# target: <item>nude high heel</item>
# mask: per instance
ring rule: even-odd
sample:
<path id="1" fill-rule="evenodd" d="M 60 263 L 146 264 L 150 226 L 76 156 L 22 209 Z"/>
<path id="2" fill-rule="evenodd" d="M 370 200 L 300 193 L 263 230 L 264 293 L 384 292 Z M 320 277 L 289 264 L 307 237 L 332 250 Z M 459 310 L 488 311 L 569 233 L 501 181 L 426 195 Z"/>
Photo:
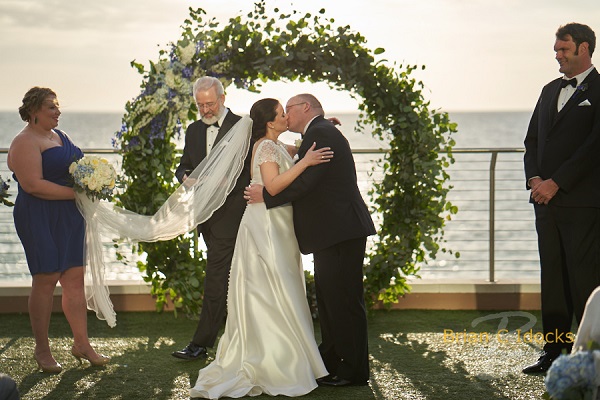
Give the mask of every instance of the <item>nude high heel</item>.
<path id="1" fill-rule="evenodd" d="M 45 364 L 39 360 L 35 354 L 34 353 L 34 358 L 37 363 L 39 368 L 45 373 L 54 373 L 56 374 L 62 372 L 62 367 L 57 361 L 53 364 Z"/>
<path id="2" fill-rule="evenodd" d="M 81 365 L 82 363 L 82 358 L 87 360 L 93 366 L 103 366 L 109 363 L 111 359 L 107 356 L 100 354 L 96 358 L 92 358 L 83 353 L 78 350 L 73 346 L 71 350 L 71 354 L 78 360 Z"/>

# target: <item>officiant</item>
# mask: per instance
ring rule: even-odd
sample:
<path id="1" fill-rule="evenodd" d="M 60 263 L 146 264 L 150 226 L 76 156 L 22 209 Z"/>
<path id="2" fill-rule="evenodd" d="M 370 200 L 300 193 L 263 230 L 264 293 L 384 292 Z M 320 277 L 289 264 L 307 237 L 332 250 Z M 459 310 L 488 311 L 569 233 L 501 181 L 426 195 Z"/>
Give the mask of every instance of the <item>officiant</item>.
<path id="1" fill-rule="evenodd" d="M 187 360 L 193 360 L 206 357 L 208 348 L 213 347 L 220 329 L 224 324 L 226 316 L 226 305 L 229 273 L 238 230 L 246 205 L 243 195 L 244 188 L 250 183 L 250 163 L 252 146 L 250 146 L 243 168 L 233 189 L 227 197 L 223 205 L 206 221 L 197 227 L 198 233 L 202 236 L 207 248 L 203 303 L 197 328 L 189 344 L 181 350 L 171 353 L 174 357 Z M 193 170 L 207 157 L 211 150 L 241 118 L 225 107 L 225 94 L 223 84 L 216 78 L 207 76 L 198 79 L 193 86 L 193 94 L 201 118 L 186 129 L 184 150 L 175 174 L 180 183 L 185 181 Z"/>

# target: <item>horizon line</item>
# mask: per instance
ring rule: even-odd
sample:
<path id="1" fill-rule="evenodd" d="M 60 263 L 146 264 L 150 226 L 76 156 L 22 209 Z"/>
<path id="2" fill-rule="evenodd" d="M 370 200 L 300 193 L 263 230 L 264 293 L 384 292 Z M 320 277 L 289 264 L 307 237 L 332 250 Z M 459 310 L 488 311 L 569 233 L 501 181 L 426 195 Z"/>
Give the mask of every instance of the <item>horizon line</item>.
<path id="1" fill-rule="evenodd" d="M 501 112 L 532 112 L 532 109 L 506 109 L 502 108 L 494 109 L 443 109 L 437 108 L 432 110 L 437 112 L 456 113 L 478 113 Z M 90 110 L 88 109 L 66 108 L 67 112 L 80 113 L 120 113 L 124 113 L 123 110 L 110 109 Z M 327 114 L 344 113 L 344 114 L 353 113 L 359 113 L 359 110 L 345 109 L 335 110 L 327 111 Z M 15 113 L 18 117 L 18 111 L 11 109 L 0 109 L 0 112 L 5 113 Z M 66 107 L 61 107 L 64 113 Z"/>

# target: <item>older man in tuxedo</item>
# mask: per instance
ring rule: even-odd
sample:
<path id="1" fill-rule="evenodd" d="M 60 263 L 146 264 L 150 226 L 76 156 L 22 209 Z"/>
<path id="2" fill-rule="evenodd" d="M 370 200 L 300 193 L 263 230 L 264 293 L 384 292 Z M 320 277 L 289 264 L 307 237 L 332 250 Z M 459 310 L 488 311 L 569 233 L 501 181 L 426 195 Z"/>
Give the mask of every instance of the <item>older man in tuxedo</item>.
<path id="1" fill-rule="evenodd" d="M 375 234 L 375 229 L 369 212 L 359 192 L 354 161 L 348 141 L 332 123 L 325 119 L 322 105 L 312 94 L 300 94 L 287 101 L 288 130 L 303 134 L 303 140 L 298 152 L 300 159 L 315 141 L 318 148 L 329 147 L 335 152 L 331 162 L 312 167 L 304 171 L 287 189 L 275 196 L 271 196 L 259 185 L 254 185 L 245 192 L 249 202 L 264 201 L 268 209 L 292 201 L 294 210 L 294 229 L 302 254 L 313 253 L 317 302 L 322 340 L 319 349 L 326 367 L 330 375 L 318 380 L 319 384 L 332 386 L 365 385 L 369 378 L 367 326 L 363 287 L 363 266 L 367 236 Z"/>
<path id="2" fill-rule="evenodd" d="M 523 369 L 523 373 L 545 373 L 561 352 L 569 352 L 573 343 L 572 323 L 574 317 L 580 323 L 588 296 L 600 283 L 600 76 L 591 61 L 596 41 L 594 32 L 586 25 L 571 23 L 557 29 L 554 50 L 563 76 L 548 83 L 543 89 L 532 116 L 524 143 L 526 151 L 524 161 L 527 188 L 531 191 L 530 202 L 534 205 L 541 269 L 542 318 L 545 343 L 541 356 L 537 362 Z"/>
<path id="3" fill-rule="evenodd" d="M 208 348 L 213 346 L 226 317 L 226 304 L 229 274 L 237 233 L 246 204 L 243 195 L 244 187 L 249 184 L 250 174 L 251 146 L 243 169 L 225 203 L 205 222 L 198 226 L 198 231 L 202 236 L 207 247 L 207 258 L 203 304 L 197 329 L 190 343 L 183 350 L 172 352 L 173 357 L 190 360 L 206 357 Z M 214 145 L 242 118 L 232 113 L 224 104 L 225 100 L 224 88 L 220 81 L 213 77 L 202 77 L 197 80 L 193 87 L 194 97 L 202 120 L 192 123 L 186 130 L 184 150 L 175 174 L 180 182 L 184 181 L 209 153 Z"/>

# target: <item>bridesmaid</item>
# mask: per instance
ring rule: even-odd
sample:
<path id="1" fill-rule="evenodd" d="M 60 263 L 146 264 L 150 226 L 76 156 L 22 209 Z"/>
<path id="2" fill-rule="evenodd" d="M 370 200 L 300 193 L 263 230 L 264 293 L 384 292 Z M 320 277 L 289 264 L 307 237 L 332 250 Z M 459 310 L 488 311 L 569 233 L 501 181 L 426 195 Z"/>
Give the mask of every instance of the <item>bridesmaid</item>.
<path id="1" fill-rule="evenodd" d="M 76 206 L 68 169 L 70 164 L 84 155 L 63 132 L 56 129 L 61 113 L 55 92 L 47 88 L 33 87 L 24 96 L 19 112 L 21 117 L 27 124 L 14 138 L 8 151 L 7 164 L 19 186 L 13 213 L 15 228 L 23 246 L 32 278 L 32 286 L 28 304 L 30 320 L 35 340 L 34 358 L 42 371 L 49 373 L 60 373 L 62 368 L 52 355 L 49 343 L 48 333 L 55 287 L 59 281 L 62 288 L 62 309 L 71 327 L 74 342 L 70 353 L 81 362 L 82 358 L 97 366 L 107 364 L 111 358 L 98 354 L 90 345 L 87 329 L 87 310 L 84 292 L 84 278 L 83 255 L 85 226 L 84 221 Z"/>

